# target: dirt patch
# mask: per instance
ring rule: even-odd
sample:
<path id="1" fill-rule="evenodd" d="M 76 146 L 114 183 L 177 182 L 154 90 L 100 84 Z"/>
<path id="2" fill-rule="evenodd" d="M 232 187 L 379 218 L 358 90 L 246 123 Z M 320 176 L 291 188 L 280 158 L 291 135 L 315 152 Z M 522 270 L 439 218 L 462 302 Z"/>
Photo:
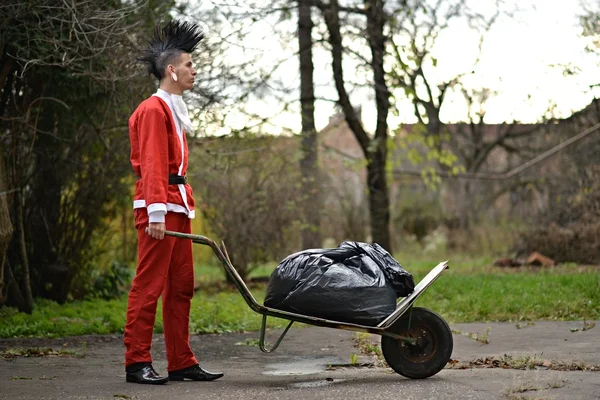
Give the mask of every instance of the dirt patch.
<path id="1" fill-rule="evenodd" d="M 84 335 L 62 338 L 10 338 L 0 339 L 0 352 L 16 348 L 63 348 L 80 348 L 84 346 L 103 343 L 115 343 L 122 342 L 123 338 L 119 335 Z"/>
<path id="2" fill-rule="evenodd" d="M 600 365 L 572 362 L 566 362 L 558 360 L 548 360 L 542 359 L 536 356 L 530 356 L 514 357 L 507 355 L 500 357 L 493 357 L 477 358 L 471 361 L 463 362 L 456 360 L 450 360 L 446 367 L 448 369 L 463 369 L 486 368 L 495 368 L 525 370 L 545 370 L 568 371 L 577 371 L 600 372 Z"/>

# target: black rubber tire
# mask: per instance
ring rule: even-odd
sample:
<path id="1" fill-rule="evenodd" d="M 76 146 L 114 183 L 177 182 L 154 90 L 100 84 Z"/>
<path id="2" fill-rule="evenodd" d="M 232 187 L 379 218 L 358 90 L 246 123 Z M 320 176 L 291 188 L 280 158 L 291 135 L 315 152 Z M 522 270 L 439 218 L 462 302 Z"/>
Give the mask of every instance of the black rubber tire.
<path id="1" fill-rule="evenodd" d="M 413 307 L 389 328 L 391 332 L 403 335 L 417 340 L 416 345 L 408 344 L 404 341 L 382 336 L 381 341 L 382 352 L 387 363 L 397 373 L 410 379 L 423 379 L 434 375 L 443 369 L 451 357 L 453 346 L 453 339 L 451 329 L 443 318 L 434 312 L 424 308 Z"/>

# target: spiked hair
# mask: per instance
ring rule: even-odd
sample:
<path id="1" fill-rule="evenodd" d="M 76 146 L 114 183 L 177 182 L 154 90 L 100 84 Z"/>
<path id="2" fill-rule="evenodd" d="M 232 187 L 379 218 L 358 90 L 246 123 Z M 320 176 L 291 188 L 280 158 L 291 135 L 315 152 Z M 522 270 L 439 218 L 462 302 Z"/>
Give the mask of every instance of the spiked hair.
<path id="1" fill-rule="evenodd" d="M 148 42 L 140 57 L 136 59 L 145 64 L 149 73 L 155 76 L 159 81 L 163 78 L 166 67 L 182 54 L 193 52 L 198 44 L 205 37 L 200 27 L 196 24 L 176 20 L 172 20 L 161 29 L 156 25 L 153 36 Z"/>

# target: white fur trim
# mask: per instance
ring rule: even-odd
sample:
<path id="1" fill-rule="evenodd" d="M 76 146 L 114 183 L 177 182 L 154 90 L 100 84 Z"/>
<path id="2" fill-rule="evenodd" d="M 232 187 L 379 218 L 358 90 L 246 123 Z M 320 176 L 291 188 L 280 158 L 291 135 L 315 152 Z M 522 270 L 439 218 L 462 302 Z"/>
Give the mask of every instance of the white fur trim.
<path id="1" fill-rule="evenodd" d="M 161 210 L 165 212 L 174 212 L 186 214 L 190 219 L 195 219 L 195 210 L 188 210 L 187 208 L 180 205 L 171 203 L 166 203 L 166 209 Z M 134 200 L 133 208 L 136 209 L 143 208 L 147 208 L 145 200 Z M 156 203 L 149 206 L 160 205 L 165 206 L 163 203 Z M 149 211 L 149 213 L 156 211 L 161 211 L 160 209 L 156 210 Z"/>

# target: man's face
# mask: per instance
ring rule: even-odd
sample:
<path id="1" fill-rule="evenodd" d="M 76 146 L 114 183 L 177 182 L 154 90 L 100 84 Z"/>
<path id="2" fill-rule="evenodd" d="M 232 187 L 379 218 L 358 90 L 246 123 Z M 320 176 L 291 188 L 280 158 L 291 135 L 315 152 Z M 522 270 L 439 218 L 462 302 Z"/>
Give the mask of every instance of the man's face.
<path id="1" fill-rule="evenodd" d="M 182 53 L 179 58 L 178 62 L 175 64 L 173 64 L 174 70 L 177 75 L 178 80 L 177 80 L 176 84 L 178 84 L 182 91 L 192 89 L 194 83 L 195 77 L 197 73 L 193 66 L 190 53 Z"/>

